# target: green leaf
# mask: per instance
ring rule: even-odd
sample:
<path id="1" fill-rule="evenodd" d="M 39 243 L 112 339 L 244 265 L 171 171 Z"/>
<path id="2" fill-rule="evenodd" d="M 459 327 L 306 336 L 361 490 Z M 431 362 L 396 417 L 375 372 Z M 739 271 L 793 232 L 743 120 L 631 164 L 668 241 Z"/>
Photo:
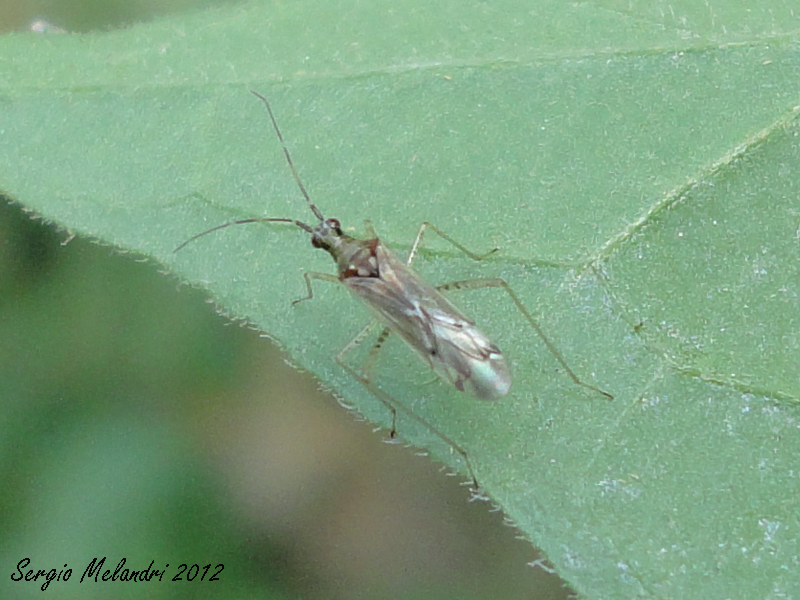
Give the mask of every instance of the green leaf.
<path id="1" fill-rule="evenodd" d="M 798 400 L 800 396 L 800 190 L 795 166 L 800 163 L 798 17 L 778 1 L 744 13 L 733 3 L 702 7 L 640 3 L 453 3 L 307 2 L 230 7 L 108 34 L 51 36 L 17 35 L 0 39 L 0 185 L 6 194 L 66 229 L 157 261 L 182 279 L 204 288 L 227 314 L 254 324 L 286 349 L 294 360 L 373 422 L 389 425 L 387 408 L 334 363 L 335 354 L 366 324 L 368 313 L 340 287 L 316 285 L 314 300 L 291 306 L 304 292 L 303 271 L 332 272 L 330 259 L 310 247 L 307 234 L 287 224 L 253 225 L 216 232 L 173 254 L 173 249 L 194 234 L 232 219 L 263 216 L 311 220 L 253 88 L 269 98 L 306 187 L 324 214 L 356 228 L 369 217 L 386 243 L 404 255 L 421 221 L 430 221 L 478 253 L 498 246 L 501 252 L 477 264 L 432 236 L 416 266 L 431 282 L 500 276 L 509 283 L 581 378 L 614 394 L 612 403 L 586 392 L 569 379 L 514 305 L 497 289 L 459 294 L 456 302 L 498 342 L 512 362 L 516 381 L 508 398 L 485 404 L 448 389 L 396 340 L 389 341 L 374 374 L 378 386 L 467 451 L 481 485 L 578 591 L 592 597 L 760 597 L 798 594 Z M 418 421 L 400 417 L 400 435 L 463 473 L 459 455 Z"/>

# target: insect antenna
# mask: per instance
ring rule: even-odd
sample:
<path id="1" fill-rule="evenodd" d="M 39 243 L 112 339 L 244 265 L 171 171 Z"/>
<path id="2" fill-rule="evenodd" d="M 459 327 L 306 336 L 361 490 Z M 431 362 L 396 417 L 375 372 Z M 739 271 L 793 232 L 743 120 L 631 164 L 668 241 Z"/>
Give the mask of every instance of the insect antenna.
<path id="1" fill-rule="evenodd" d="M 252 218 L 248 219 L 238 220 L 219 225 L 195 235 L 185 241 L 173 250 L 173 253 L 178 252 L 190 243 L 201 237 L 213 232 L 235 225 L 251 223 L 270 222 L 277 222 L 292 223 L 309 233 L 313 233 L 313 228 L 306 224 L 297 220 L 286 218 Z"/>
<path id="2" fill-rule="evenodd" d="M 305 187 L 293 162 L 268 100 L 256 91 L 251 90 L 252 93 L 262 101 L 265 105 L 280 143 L 293 176 L 299 188 L 315 216 L 321 221 L 325 220 L 321 212 L 311 200 L 309 195 Z"/>
<path id="3" fill-rule="evenodd" d="M 304 185 L 294 164 L 268 100 L 256 91 L 250 91 L 265 104 L 278 139 L 281 145 L 289 167 L 294 178 L 301 192 L 314 215 L 321 221 L 325 220 L 321 212 L 311 200 L 309 195 Z M 252 218 L 233 221 L 212 228 L 195 235 L 185 241 L 172 251 L 173 253 L 178 252 L 188 244 L 205 235 L 233 225 L 237 225 L 250 223 L 271 222 L 281 222 L 292 223 L 309 233 L 315 232 L 312 227 L 300 221 L 286 218 Z"/>

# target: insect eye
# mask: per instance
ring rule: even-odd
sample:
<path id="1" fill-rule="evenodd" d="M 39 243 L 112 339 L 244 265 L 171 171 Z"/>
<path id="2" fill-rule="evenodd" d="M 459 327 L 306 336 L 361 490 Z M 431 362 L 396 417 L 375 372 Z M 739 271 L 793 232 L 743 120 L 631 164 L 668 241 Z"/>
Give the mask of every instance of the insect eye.
<path id="1" fill-rule="evenodd" d="M 314 235 L 311 239 L 311 243 L 314 248 L 322 248 L 323 244 L 321 240 L 318 236 Z"/>
<path id="2" fill-rule="evenodd" d="M 329 226 L 333 227 L 335 230 L 339 230 L 341 228 L 341 224 L 339 220 L 334 218 L 328 219 Z"/>

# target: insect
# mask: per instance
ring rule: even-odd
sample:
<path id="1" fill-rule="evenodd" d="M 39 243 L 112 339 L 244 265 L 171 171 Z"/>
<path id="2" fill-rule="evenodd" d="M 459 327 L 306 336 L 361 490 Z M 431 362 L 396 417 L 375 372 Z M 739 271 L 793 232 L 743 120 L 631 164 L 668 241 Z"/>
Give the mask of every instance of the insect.
<path id="1" fill-rule="evenodd" d="M 444 291 L 492 287 L 501 288 L 507 293 L 572 380 L 577 384 L 611 399 L 611 395 L 579 379 L 567 364 L 558 350 L 505 281 L 497 278 L 462 280 L 438 286 L 427 284 L 411 267 L 425 233 L 429 229 L 473 259 L 482 260 L 497 250 L 481 255 L 475 254 L 429 223 L 422 223 L 406 262 L 399 260 L 378 237 L 369 221 L 364 221 L 368 236 L 364 240 L 345 234 L 338 219 L 325 217 L 311 199 L 294 164 L 268 100 L 253 90 L 266 107 L 294 180 L 318 223 L 313 226 L 299 220 L 286 218 L 250 218 L 224 223 L 193 236 L 176 248 L 176 252 L 200 237 L 233 225 L 268 222 L 290 223 L 310 234 L 312 246 L 329 252 L 337 266 L 337 275 L 313 272 L 304 273 L 307 295 L 294 301 L 294 304 L 314 298 L 312 280 L 320 280 L 342 284 L 355 296 L 367 304 L 384 325 L 360 372 L 345 362 L 344 358 L 369 335 L 375 324 L 367 326 L 335 356 L 336 362 L 380 399 L 392 413 L 391 438 L 396 437 L 397 407 L 420 423 L 460 453 L 476 489 L 478 485 L 467 454 L 457 443 L 372 383 L 369 373 L 380 349 L 393 332 L 404 340 L 442 380 L 458 390 L 484 400 L 496 400 L 507 394 L 511 386 L 511 372 L 507 361 L 498 347 L 443 295 Z"/>

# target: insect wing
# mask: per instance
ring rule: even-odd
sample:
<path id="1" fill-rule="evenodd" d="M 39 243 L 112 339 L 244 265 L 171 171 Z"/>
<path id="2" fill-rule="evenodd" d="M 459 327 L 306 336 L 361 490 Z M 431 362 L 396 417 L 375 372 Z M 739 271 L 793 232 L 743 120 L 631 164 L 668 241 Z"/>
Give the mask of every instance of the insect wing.
<path id="1" fill-rule="evenodd" d="M 472 322 L 455 318 L 450 314 L 433 309 L 428 313 L 438 345 L 438 354 L 432 362 L 432 368 L 444 379 L 449 381 L 458 389 L 481 399 L 488 400 L 498 399 L 508 393 L 511 383 L 511 377 L 508 365 L 500 350 Z"/>
<path id="2" fill-rule="evenodd" d="M 379 243 L 374 251 L 380 277 L 347 277 L 342 281 L 354 294 L 362 300 L 418 353 L 441 378 L 460 390 L 482 399 L 489 400 L 500 398 L 509 391 L 511 380 L 508 364 L 499 349 L 469 320 L 464 316 L 437 290 L 423 281 L 418 275 L 395 257 L 383 244 Z"/>

